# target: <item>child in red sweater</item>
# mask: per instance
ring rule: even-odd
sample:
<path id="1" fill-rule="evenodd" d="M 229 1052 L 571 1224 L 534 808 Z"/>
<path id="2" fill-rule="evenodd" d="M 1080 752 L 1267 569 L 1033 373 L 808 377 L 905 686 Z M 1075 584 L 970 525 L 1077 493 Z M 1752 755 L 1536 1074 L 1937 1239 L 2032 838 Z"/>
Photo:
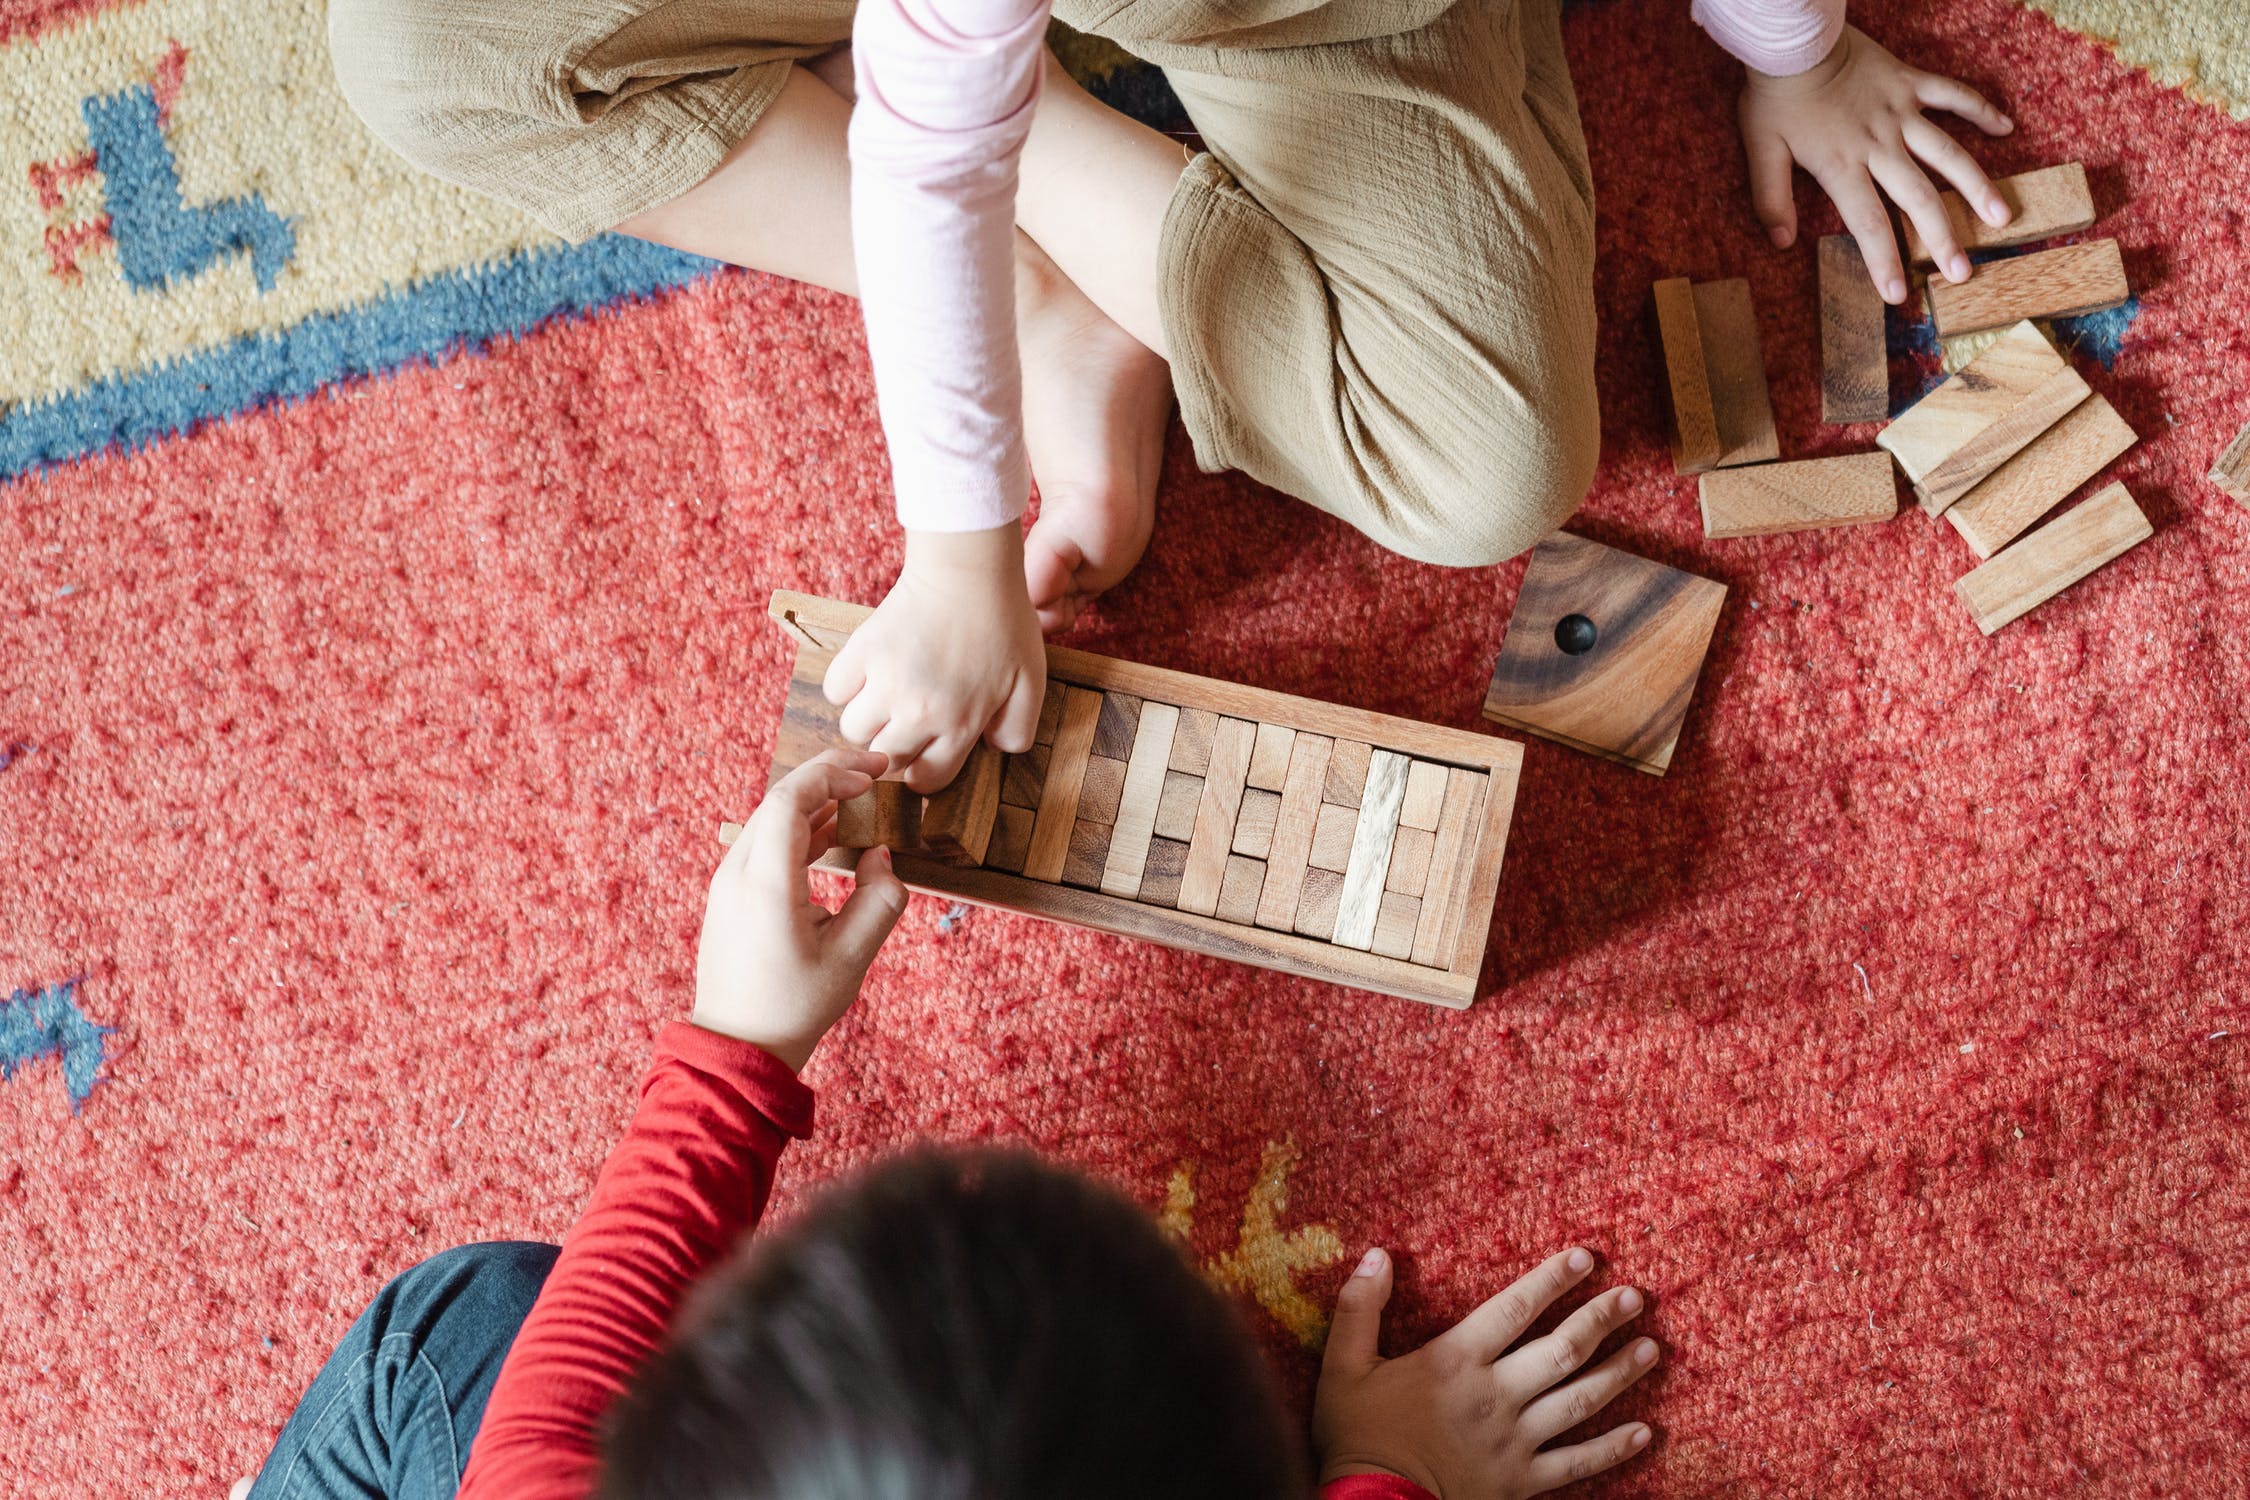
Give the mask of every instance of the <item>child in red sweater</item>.
<path id="1" fill-rule="evenodd" d="M 881 848 L 860 858 L 856 891 L 833 915 L 811 900 L 805 870 L 829 846 L 837 802 L 866 791 L 886 757 L 856 751 L 820 756 L 774 787 L 714 877 L 699 950 L 694 1013 L 661 1033 L 635 1116 L 565 1244 L 461 1246 L 407 1271 L 377 1296 L 315 1380 L 256 1480 L 239 1482 L 234 1499 L 573 1500 L 586 1496 L 694 1499 L 1102 1500 L 1163 1496 L 1303 1497 L 1309 1483 L 1303 1456 L 1233 1309 L 1197 1277 L 1144 1213 L 1082 1178 L 1010 1152 L 914 1153 L 835 1191 L 789 1231 L 736 1248 L 761 1215 L 782 1148 L 811 1130 L 813 1095 L 795 1076 L 848 1005 L 907 899 Z M 1458 1499 L 1536 1494 L 1625 1462 L 1650 1441 L 1646 1425 L 1626 1423 L 1583 1443 L 1541 1448 L 1594 1414 L 1656 1364 L 1654 1341 L 1640 1338 L 1585 1366 L 1643 1304 L 1629 1286 L 1598 1293 L 1545 1335 L 1517 1344 L 1533 1321 L 1593 1269 L 1584 1249 L 1559 1253 L 1415 1353 L 1386 1361 L 1376 1347 L 1392 1262 L 1370 1248 L 1340 1291 L 1316 1399 L 1312 1432 L 1324 1500 Z"/>

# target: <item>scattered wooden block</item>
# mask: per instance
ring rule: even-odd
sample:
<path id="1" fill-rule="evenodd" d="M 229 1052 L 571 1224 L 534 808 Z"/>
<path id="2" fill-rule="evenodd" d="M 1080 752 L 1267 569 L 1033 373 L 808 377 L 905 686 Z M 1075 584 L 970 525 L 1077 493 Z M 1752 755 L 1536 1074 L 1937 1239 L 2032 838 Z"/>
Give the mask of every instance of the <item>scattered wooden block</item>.
<path id="1" fill-rule="evenodd" d="M 1780 456 L 1756 316 L 1746 278 L 1698 284 L 1692 288 L 1706 372 L 1721 449 L 1717 467 L 1768 462 Z"/>
<path id="2" fill-rule="evenodd" d="M 1419 898 L 1386 889 L 1381 899 L 1380 908 L 1371 943 L 1371 951 L 1381 956 L 1409 960 L 1421 905 Z"/>
<path id="3" fill-rule="evenodd" d="M 1250 721 L 1228 717 L 1217 723 L 1178 904 L 1181 910 L 1209 914 L 1215 911 L 1258 728 Z"/>
<path id="4" fill-rule="evenodd" d="M 1282 799 L 1280 794 L 1257 789 L 1249 789 L 1244 792 L 1234 831 L 1232 852 L 1262 860 L 1268 857 Z"/>
<path id="5" fill-rule="evenodd" d="M 1266 870 L 1264 860 L 1231 855 L 1226 863 L 1216 915 L 1221 921 L 1250 926 L 1254 921 Z"/>
<path id="6" fill-rule="evenodd" d="M 1000 804 L 1003 754 L 991 746 L 979 741 L 951 784 L 928 797 L 922 813 L 921 841 L 935 856 L 974 865 L 984 862 Z"/>
<path id="7" fill-rule="evenodd" d="M 1022 873 L 1029 852 L 1036 813 L 1030 809 L 1003 803 L 997 812 L 993 834 L 985 855 L 984 864 L 989 868 L 1010 873 Z"/>
<path id="8" fill-rule="evenodd" d="M 1149 702 L 1140 708 L 1137 731 L 1126 770 L 1124 788 L 1100 884 L 1106 894 L 1128 898 L 1137 896 L 1143 879 L 1148 847 L 1154 831 L 1179 710 L 1171 705 Z"/>
<path id="9" fill-rule="evenodd" d="M 1068 856 L 1085 770 L 1103 700 L 1098 689 L 1071 687 L 1059 694 L 1063 701 L 1023 875 L 1034 881 L 1059 881 Z"/>
<path id="10" fill-rule="evenodd" d="M 2245 506 L 2250 506 L 2250 423 L 2246 423 L 2215 461 L 2208 477 L 2221 491 Z"/>
<path id="11" fill-rule="evenodd" d="M 2091 389 L 2077 372 L 2068 367 L 2050 376 L 2007 413 L 1949 457 L 1936 465 L 1914 487 L 1923 510 L 1934 517 L 1942 514 L 2091 395 Z"/>
<path id="12" fill-rule="evenodd" d="M 1003 763 L 1001 797 L 1002 804 L 1034 809 L 1038 806 L 1052 748 L 1050 743 L 1043 744 L 1036 743 L 1026 752 L 1006 756 Z M 1059 702 L 1062 695 L 1058 692 L 1055 696 Z"/>
<path id="13" fill-rule="evenodd" d="M 1976 486 L 1944 513 L 1946 518 L 1980 558 L 1989 558 L 2026 530 L 2135 442 L 2136 435 L 2103 397 L 2094 394 Z"/>
<path id="14" fill-rule="evenodd" d="M 1183 707 L 1174 736 L 1169 769 L 1193 777 L 1203 777 L 1208 766 L 1219 715 L 1210 710 Z"/>
<path id="15" fill-rule="evenodd" d="M 919 848 L 922 799 L 900 782 L 879 780 L 868 793 L 838 803 L 834 844 L 844 850 L 861 850 L 878 846 L 899 850 Z"/>
<path id="16" fill-rule="evenodd" d="M 1897 514 L 1898 500 L 1890 456 L 1877 450 L 1863 453 L 1713 471 L 1701 476 L 1699 485 L 1704 531 L 1712 539 L 1740 538 L 1889 520 Z"/>
<path id="17" fill-rule="evenodd" d="M 1203 776 L 1167 770 L 1155 826 L 1155 836 L 1184 841 L 1192 839 L 1202 793 Z M 1204 747 L 1204 763 L 1208 766 L 1209 744 Z"/>
<path id="18" fill-rule="evenodd" d="M 1148 845 L 1144 876 L 1135 898 L 1143 903 L 1165 907 L 1176 907 L 1189 845 L 1183 841 L 1155 837 Z"/>
<path id="19" fill-rule="evenodd" d="M 1316 812 L 1314 835 L 1307 858 L 1310 865 L 1340 873 L 1346 869 L 1350 857 L 1353 835 L 1358 819 L 1358 809 L 1323 802 Z"/>
<path id="20" fill-rule="evenodd" d="M 1386 890 L 1409 896 L 1421 896 L 1426 881 L 1435 839 L 1432 831 L 1405 825 L 1403 819 L 1394 840 L 1390 866 L 1385 883 Z M 1441 790 L 1445 780 L 1445 768 L 1438 767 Z M 1417 766 L 1435 763 L 1421 762 Z"/>
<path id="21" fill-rule="evenodd" d="M 1875 287 L 1855 239 L 1849 235 L 1823 236 L 1817 245 L 1822 359 L 1822 420 L 1829 423 L 1880 421 L 1889 416 L 1889 401 L 1885 303 Z"/>
<path id="22" fill-rule="evenodd" d="M 1891 453 L 1914 484 L 2012 410 L 2048 379 L 2068 368 L 2066 360 L 2033 322 L 2021 321 L 1993 336 L 1984 349 L 1954 374 L 1929 391 L 1877 435 L 1877 445 Z"/>
<path id="23" fill-rule="evenodd" d="M 2152 527 L 2122 483 L 2112 483 L 2076 508 L 1957 581 L 1956 591 L 1982 632 L 1989 636 L 2154 534 Z"/>
<path id="24" fill-rule="evenodd" d="M 1265 790 L 1280 791 L 1284 786 L 1293 751 L 1294 731 L 1283 725 L 1262 722 L 1258 727 L 1245 785 Z"/>
<path id="25" fill-rule="evenodd" d="M 2012 212 L 2008 225 L 1997 228 L 1986 224 L 1958 192 L 1946 191 L 1940 195 L 1950 227 L 1964 250 L 2001 248 L 2084 230 L 2095 222 L 2096 213 L 2084 166 L 2073 162 L 1997 179 L 1992 183 Z M 1929 265 L 1935 262 L 1917 229 L 1908 220 L 1903 231 L 1908 264 Z"/>
<path id="26" fill-rule="evenodd" d="M 1364 743 L 1337 740 L 1332 747 L 1323 795 L 1326 802 L 1352 808 L 1360 806 L 1363 786 L 1367 777 L 1372 748 Z"/>
<path id="27" fill-rule="evenodd" d="M 1308 869 L 1317 822 L 1322 806 L 1327 764 L 1334 743 L 1326 736 L 1302 735 L 1294 742 L 1271 841 L 1264 884 L 1255 920 L 1258 926 L 1286 930 L 1293 925 Z"/>
<path id="28" fill-rule="evenodd" d="M 1397 819 L 1410 765 L 1408 758 L 1386 750 L 1377 750 L 1371 760 L 1346 867 L 1333 940 L 1346 947 L 1364 949 L 1372 947 L 1398 824 Z"/>
<path id="29" fill-rule="evenodd" d="M 1957 284 L 1932 279 L 1924 294 L 1938 335 L 1949 336 L 2032 318 L 2074 316 L 2120 305 L 2132 296 L 2117 240 L 2102 239 L 1985 263 L 1977 267 L 1968 281 Z"/>
<path id="30" fill-rule="evenodd" d="M 1716 465 L 1724 451 L 1706 368 L 1695 297 L 1691 285 L 1684 277 L 1657 281 L 1652 289 L 1669 393 L 1670 445 L 1676 474 L 1700 473 Z"/>
<path id="31" fill-rule="evenodd" d="M 1660 776 L 1668 767 L 1726 592 L 1725 586 L 1581 537 L 1559 533 L 1534 549 L 1483 706 L 1485 718 Z"/>

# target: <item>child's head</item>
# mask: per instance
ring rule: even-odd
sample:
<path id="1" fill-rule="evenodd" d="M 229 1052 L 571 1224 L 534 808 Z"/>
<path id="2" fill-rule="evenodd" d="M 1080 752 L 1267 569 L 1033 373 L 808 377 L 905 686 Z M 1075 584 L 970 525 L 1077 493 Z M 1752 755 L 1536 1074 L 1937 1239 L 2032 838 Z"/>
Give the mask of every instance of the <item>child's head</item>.
<path id="1" fill-rule="evenodd" d="M 1297 1444 L 1258 1355 L 1227 1303 L 1199 1279 L 1141 1210 L 1105 1189 L 1022 1154 L 924 1153 L 896 1160 L 832 1195 L 789 1231 L 755 1241 L 742 1268 L 707 1288 L 673 1340 L 623 1398 L 609 1428 L 602 1493 L 609 1500 L 1102 1500 L 1106 1497 L 1301 1497 L 1307 1491 Z"/>

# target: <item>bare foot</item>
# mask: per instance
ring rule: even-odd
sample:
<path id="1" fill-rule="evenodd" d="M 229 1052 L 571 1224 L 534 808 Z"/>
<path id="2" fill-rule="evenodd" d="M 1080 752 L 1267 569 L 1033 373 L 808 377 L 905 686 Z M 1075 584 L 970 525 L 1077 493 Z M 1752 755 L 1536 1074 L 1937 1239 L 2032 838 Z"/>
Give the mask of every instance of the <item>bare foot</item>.
<path id="1" fill-rule="evenodd" d="M 1090 600 L 1125 577 L 1142 556 L 1153 528 L 1156 489 L 1173 395 L 1168 364 L 1103 314 L 1027 236 L 1018 235 L 1018 338 L 1022 361 L 1025 441 L 1041 500 L 1040 515 L 1025 541 L 1025 569 L 1030 598 L 1043 629 L 1051 634 L 1068 628 Z"/>

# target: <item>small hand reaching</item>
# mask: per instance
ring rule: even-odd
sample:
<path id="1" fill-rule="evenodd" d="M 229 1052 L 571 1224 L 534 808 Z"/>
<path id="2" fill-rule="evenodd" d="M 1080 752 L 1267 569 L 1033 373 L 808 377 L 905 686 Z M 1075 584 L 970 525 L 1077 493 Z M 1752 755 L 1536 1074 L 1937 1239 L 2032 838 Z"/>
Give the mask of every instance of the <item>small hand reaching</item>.
<path id="1" fill-rule="evenodd" d="M 1476 1309 L 1456 1326 L 1407 1356 L 1385 1360 L 1377 1352 L 1380 1317 L 1392 1289 L 1392 1262 L 1381 1250 L 1370 1250 L 1340 1291 L 1315 1399 L 1313 1430 L 1322 1483 L 1350 1474 L 1389 1473 L 1408 1479 L 1444 1500 L 1510 1500 L 1547 1491 L 1621 1464 L 1644 1449 L 1652 1433 L 1645 1424 L 1626 1423 L 1584 1443 L 1542 1450 L 1543 1445 L 1594 1415 L 1656 1365 L 1656 1342 L 1638 1339 L 1590 1370 L 1581 1370 L 1607 1336 L 1639 1314 L 1644 1299 L 1630 1286 L 1602 1292 L 1578 1308 L 1552 1332 L 1508 1352 L 1537 1316 L 1593 1269 L 1593 1257 L 1582 1249 L 1558 1254 Z"/>
<path id="2" fill-rule="evenodd" d="M 1954 283 L 1968 279 L 1971 267 L 1923 165 L 1940 172 L 1984 221 L 1998 228 L 2009 221 L 2010 209 L 1968 151 L 1924 115 L 1924 109 L 1948 110 L 1993 136 L 2011 132 L 2012 121 L 1964 83 L 1907 66 L 1850 25 L 1824 60 L 1803 74 L 1776 77 L 1751 70 L 1740 99 L 1739 116 L 1756 212 L 1777 248 L 1793 244 L 1798 229 L 1791 182 L 1792 162 L 1806 168 L 1828 193 L 1857 242 L 1875 285 L 1888 303 L 1904 302 L 1908 285 L 1882 194 L 1888 194 L 1918 230 L 1938 268 Z"/>

